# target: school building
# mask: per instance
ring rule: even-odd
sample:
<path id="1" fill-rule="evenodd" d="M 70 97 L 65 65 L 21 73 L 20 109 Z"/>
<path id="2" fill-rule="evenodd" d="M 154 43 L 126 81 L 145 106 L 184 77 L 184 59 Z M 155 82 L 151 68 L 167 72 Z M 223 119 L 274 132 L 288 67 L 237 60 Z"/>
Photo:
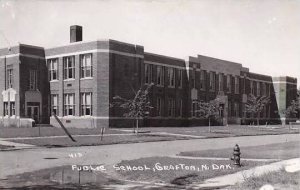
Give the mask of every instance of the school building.
<path id="1" fill-rule="evenodd" d="M 58 126 L 57 122 L 51 113 L 55 113 L 62 122 L 68 127 L 92 128 L 101 127 L 132 127 L 134 120 L 123 116 L 125 110 L 110 105 L 114 102 L 113 97 L 118 96 L 129 99 L 134 98 L 134 91 L 147 84 L 153 83 L 149 96 L 153 108 L 148 116 L 141 121 L 143 126 L 194 126 L 207 125 L 209 121 L 200 117 L 196 111 L 198 106 L 195 100 L 209 101 L 216 98 L 220 98 L 222 120 L 218 124 L 224 125 L 229 124 L 249 124 L 259 115 L 252 115 L 245 112 L 245 104 L 249 95 L 262 96 L 269 96 L 271 100 L 259 117 L 261 123 L 280 123 L 286 119 L 283 112 L 297 96 L 297 79 L 292 77 L 274 77 L 250 72 L 249 68 L 245 68 L 242 64 L 201 55 L 191 56 L 186 59 L 182 59 L 146 52 L 143 46 L 121 42 L 114 40 L 97 40 L 88 42 L 82 41 L 82 26 L 70 26 L 70 44 L 63 46 L 47 48 L 22 44 L 12 47 L 0 49 L 0 92 L 0 121 L 3 126 L 30 126 L 30 121 Z"/>

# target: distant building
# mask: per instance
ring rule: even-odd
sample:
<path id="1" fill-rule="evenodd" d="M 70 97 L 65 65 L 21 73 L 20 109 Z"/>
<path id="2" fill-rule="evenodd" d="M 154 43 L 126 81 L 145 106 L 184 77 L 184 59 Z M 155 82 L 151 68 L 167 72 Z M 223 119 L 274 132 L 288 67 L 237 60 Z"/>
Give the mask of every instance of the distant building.
<path id="1" fill-rule="evenodd" d="M 90 42 L 82 42 L 82 28 L 78 26 L 71 26 L 70 35 L 70 44 L 52 48 L 45 48 L 21 44 L 11 48 L 0 49 L 0 76 L 3 80 L 0 85 L 1 96 L 0 101 L 0 114 L 5 125 L 20 125 L 20 118 L 32 118 L 38 123 L 49 123 L 57 127 L 57 122 L 50 113 L 55 113 L 67 127 L 93 128 L 98 127 L 131 127 L 134 120 L 123 117 L 124 110 L 109 105 L 113 102 L 113 97 L 117 95 L 126 98 L 131 98 L 135 95 L 133 89 L 137 89 L 146 84 L 154 83 L 150 93 L 150 100 L 154 108 L 148 117 L 143 120 L 143 126 L 190 126 L 207 125 L 207 120 L 200 118 L 195 111 L 198 105 L 193 100 L 209 101 L 218 97 L 221 101 L 222 124 L 247 124 L 254 120 L 258 115 L 248 115 L 244 110 L 248 95 L 253 94 L 257 96 L 267 96 L 271 97 L 271 102 L 260 115 L 261 123 L 279 123 L 285 118 L 283 111 L 296 96 L 297 79 L 289 77 L 273 78 L 269 76 L 252 73 L 241 64 L 200 55 L 186 59 L 181 59 L 145 52 L 143 46 L 135 45 L 112 40 L 98 40 Z"/>

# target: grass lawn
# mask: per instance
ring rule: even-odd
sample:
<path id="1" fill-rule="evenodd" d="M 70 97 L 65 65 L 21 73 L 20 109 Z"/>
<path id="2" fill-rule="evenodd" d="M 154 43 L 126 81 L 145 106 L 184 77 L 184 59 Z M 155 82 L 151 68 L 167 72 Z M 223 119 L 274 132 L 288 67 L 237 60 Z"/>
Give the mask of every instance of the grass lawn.
<path id="1" fill-rule="evenodd" d="M 46 169 L 39 170 L 34 172 L 28 172 L 21 174 L 12 176 L 8 176 L 7 179 L 0 181 L 0 188 L 3 189 L 7 188 L 8 189 L 32 190 L 33 189 L 39 190 L 44 189 L 42 190 L 62 189 L 105 189 L 104 186 L 112 184 L 123 184 L 123 182 L 112 178 L 106 174 L 102 172 L 92 172 L 88 171 L 84 172 L 80 172 L 80 181 L 79 178 L 79 172 L 71 169 L 71 166 L 61 166 L 63 167 L 58 167 Z"/>
<path id="2" fill-rule="evenodd" d="M 280 143 L 258 146 L 248 146 L 244 147 L 242 146 L 240 147 L 241 151 L 241 158 L 250 158 L 269 159 L 267 158 L 274 159 L 282 159 L 299 158 L 300 156 L 300 143 L 299 141 L 296 141 L 292 142 Z M 182 152 L 178 155 L 184 156 L 199 157 L 216 157 L 229 158 L 232 156 L 233 148 L 226 148 L 228 149 L 206 150 L 196 151 L 186 152 Z"/>
<path id="3" fill-rule="evenodd" d="M 209 127 L 205 126 L 193 127 L 159 127 L 145 128 L 141 128 L 144 130 L 148 130 L 152 132 L 167 132 L 177 134 L 181 134 L 197 136 L 202 136 L 214 138 L 221 137 L 247 136 L 260 135 L 275 135 L 280 134 L 299 133 L 299 129 L 289 129 L 289 126 L 282 127 L 281 125 L 267 126 L 267 127 L 263 125 L 259 126 L 234 125 L 230 125 L 228 126 L 211 126 L 211 132 L 209 132 Z"/>
<path id="4" fill-rule="evenodd" d="M 72 141 L 67 137 L 51 138 L 47 138 L 25 139 L 20 139 L 8 140 L 10 141 L 20 143 L 30 144 L 40 146 L 55 147 L 78 146 L 87 146 L 100 145 L 115 144 L 136 143 L 145 142 L 162 141 L 181 140 L 185 140 L 189 139 L 189 137 L 167 136 L 163 135 L 143 134 L 137 134 L 139 135 L 134 134 L 130 135 L 124 135 L 104 136 L 102 140 L 102 142 L 99 136 L 78 136 L 73 138 L 78 142 L 74 142 Z"/>
<path id="5" fill-rule="evenodd" d="M 207 179 L 212 177 L 234 173 L 238 171 L 247 169 L 259 165 L 265 164 L 268 162 L 255 162 L 251 161 L 243 162 L 243 167 L 235 167 L 230 160 L 206 160 L 184 159 L 180 158 L 160 157 L 150 157 L 148 158 L 144 158 L 133 160 L 127 161 L 123 161 L 117 165 L 121 168 L 122 165 L 126 168 L 129 166 L 141 166 L 145 168 L 145 165 L 151 169 L 142 171 L 124 170 L 117 170 L 118 174 L 122 180 L 123 179 L 137 181 L 144 181 L 154 183 L 169 183 L 179 185 L 185 185 L 190 184 L 194 182 L 200 183 Z M 221 165 L 225 166 L 229 164 L 230 168 L 222 167 Z M 156 166 L 158 162 L 160 167 Z M 183 166 L 179 164 L 185 164 Z"/>
<path id="6" fill-rule="evenodd" d="M 284 170 L 279 170 L 281 171 L 267 173 L 267 174 L 258 177 L 254 177 L 248 178 L 243 182 L 244 183 L 238 184 L 229 188 L 230 189 L 234 190 L 234 189 L 253 190 L 259 189 L 263 186 L 267 184 L 272 185 L 274 189 L 291 189 L 289 190 L 296 189 L 300 189 L 300 173 L 299 171 L 294 173 L 289 173 Z"/>
<path id="7" fill-rule="evenodd" d="M 40 135 L 39 133 L 39 129 L 38 127 L 35 127 L 31 128 L 0 128 L 0 138 L 5 138 L 24 137 L 36 137 L 43 136 L 41 137 L 48 136 L 64 136 L 66 135 L 63 129 L 54 127 L 40 127 Z M 100 128 L 90 129 L 70 128 L 68 128 L 68 131 L 73 135 L 78 135 L 101 134 Z M 116 134 L 125 133 L 125 132 L 108 129 L 106 129 L 104 134 Z"/>

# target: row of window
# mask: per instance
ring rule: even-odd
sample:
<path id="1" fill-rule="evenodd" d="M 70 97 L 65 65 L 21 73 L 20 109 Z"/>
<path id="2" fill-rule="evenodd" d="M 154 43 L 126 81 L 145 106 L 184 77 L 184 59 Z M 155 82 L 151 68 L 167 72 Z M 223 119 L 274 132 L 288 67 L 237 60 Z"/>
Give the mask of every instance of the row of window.
<path id="1" fill-rule="evenodd" d="M 167 116 L 170 117 L 181 117 L 182 115 L 182 100 L 178 100 L 177 105 L 176 106 L 176 102 L 174 98 L 168 98 L 167 111 L 168 111 Z M 156 102 L 156 110 L 157 116 L 163 116 L 164 110 L 164 99 L 160 98 L 162 97 L 157 97 Z M 176 108 L 177 110 L 177 116 L 176 113 Z"/>
<path id="2" fill-rule="evenodd" d="M 165 80 L 164 82 L 165 77 L 164 73 L 165 69 L 163 66 L 156 66 L 156 69 L 154 69 L 154 65 L 150 64 L 145 64 L 144 70 L 145 82 L 146 84 L 155 83 L 155 77 L 156 75 L 156 84 L 159 86 L 164 86 L 165 84 Z M 175 84 L 177 80 L 177 84 L 178 88 L 182 88 L 183 74 L 183 70 L 179 69 L 171 68 L 167 68 L 167 77 L 168 87 L 174 88 L 176 84 Z M 155 76 L 154 73 L 156 70 L 156 74 Z"/>
<path id="3" fill-rule="evenodd" d="M 79 56 L 80 58 L 80 78 L 84 78 L 91 77 L 93 76 L 92 65 L 92 54 L 83 54 Z M 63 79 L 75 79 L 75 56 L 66 56 L 68 57 L 63 57 Z M 59 80 L 58 58 L 53 58 L 55 59 L 51 59 L 47 60 L 49 76 L 49 80 L 51 81 L 55 80 Z"/>
<path id="4" fill-rule="evenodd" d="M 250 81 L 250 93 L 258 96 L 268 96 L 266 95 L 270 96 L 270 91 L 271 93 L 270 86 L 271 85 L 261 82 Z"/>
<path id="5" fill-rule="evenodd" d="M 227 109 L 228 117 L 240 117 L 240 106 L 241 104 L 237 102 L 233 102 L 233 103 L 229 101 L 228 103 L 228 107 Z M 260 117 L 270 117 L 270 106 L 266 105 L 263 110 L 260 114 Z M 198 106 L 197 102 L 193 102 L 192 105 L 192 117 L 199 117 L 199 114 L 195 111 L 198 110 Z M 242 107 L 243 113 L 242 117 L 246 118 L 254 117 L 258 117 L 253 115 L 245 113 L 245 104 L 242 104 Z M 221 109 L 220 112 L 221 116 L 224 114 Z"/>
<path id="6" fill-rule="evenodd" d="M 207 88 L 206 79 L 207 81 L 207 73 L 209 82 L 208 90 L 213 91 L 225 91 L 229 93 L 233 92 L 232 91 L 232 78 L 234 81 L 234 92 L 235 94 L 239 94 L 240 88 L 240 82 L 239 77 L 236 76 L 232 77 L 233 76 L 222 74 L 224 73 L 217 74 L 214 72 L 210 72 L 208 73 L 204 70 L 202 70 L 201 69 L 199 79 L 200 77 L 200 89 L 202 90 L 206 90 Z M 194 69 L 192 72 L 192 82 L 193 88 L 196 88 L 196 72 Z M 224 84 L 225 86 L 224 78 L 226 81 L 226 89 L 224 89 Z M 218 89 L 216 89 L 216 85 L 218 82 Z"/>
<path id="7" fill-rule="evenodd" d="M 31 70 L 33 69 L 29 70 L 29 76 L 28 89 L 31 90 L 36 90 L 38 87 L 37 83 L 38 79 L 37 70 Z M 6 78 L 6 88 L 13 88 L 13 83 L 14 73 L 12 68 L 8 68 L 10 69 L 7 69 Z"/>
<path id="8" fill-rule="evenodd" d="M 7 102 L 3 102 L 3 115 L 6 116 L 12 116 L 16 115 L 15 108 L 15 102 L 10 102 L 10 104 Z M 7 106 L 10 105 L 9 107 Z"/>
<path id="9" fill-rule="evenodd" d="M 80 115 L 83 116 L 91 116 L 92 114 L 92 93 L 88 92 L 89 93 L 81 93 L 80 96 Z M 64 94 L 63 101 L 64 108 L 63 109 L 63 115 L 66 116 L 70 116 L 75 115 L 75 94 L 73 93 L 67 93 L 69 94 Z M 59 115 L 59 98 L 57 94 L 52 94 L 51 97 L 51 113 L 55 113 L 53 114 Z"/>

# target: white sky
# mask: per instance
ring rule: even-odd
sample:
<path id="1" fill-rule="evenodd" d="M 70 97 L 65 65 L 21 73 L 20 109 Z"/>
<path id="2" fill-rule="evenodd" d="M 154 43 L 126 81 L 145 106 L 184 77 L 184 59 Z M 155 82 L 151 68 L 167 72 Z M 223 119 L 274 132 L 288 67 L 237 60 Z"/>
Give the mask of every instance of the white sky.
<path id="1" fill-rule="evenodd" d="M 56 46 L 69 43 L 69 26 L 75 24 L 83 26 L 83 40 L 108 39 L 108 38 L 144 46 L 146 51 L 181 58 L 200 54 L 241 63 L 246 67 L 250 67 L 250 71 L 274 76 L 287 75 L 298 78 L 298 84 L 300 80 L 300 0 L 245 0 L 241 1 L 235 0 L 202 0 L 198 1 L 186 0 L 160 0 L 152 1 L 124 0 L 82 1 L 68 0 L 62 1 L 54 0 L 9 0 L 0 0 L 0 31 L 0 47 L 6 47 L 10 44 L 24 43 L 46 47 Z"/>

